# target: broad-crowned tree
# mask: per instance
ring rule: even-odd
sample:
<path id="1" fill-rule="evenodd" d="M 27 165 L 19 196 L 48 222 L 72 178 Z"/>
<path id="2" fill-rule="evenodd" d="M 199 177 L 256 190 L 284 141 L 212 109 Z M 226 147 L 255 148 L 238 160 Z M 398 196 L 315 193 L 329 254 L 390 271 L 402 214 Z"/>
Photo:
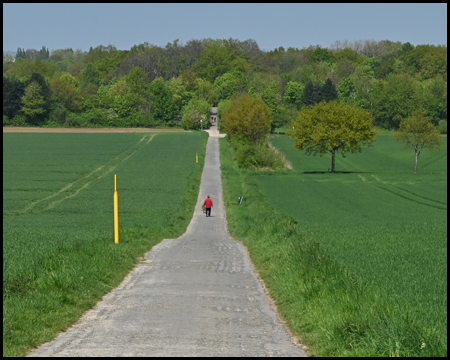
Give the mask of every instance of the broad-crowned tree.
<path id="1" fill-rule="evenodd" d="M 346 152 L 351 151 L 352 153 L 361 151 L 361 146 L 366 145 L 370 146 L 375 139 L 376 131 L 373 127 L 372 120 L 372 115 L 367 111 L 348 104 L 342 103 L 335 100 L 328 102 L 323 101 L 315 105 L 302 108 L 293 125 L 293 129 L 289 129 L 287 134 L 295 140 L 294 147 L 300 150 L 306 150 L 307 155 L 314 154 L 320 154 L 322 157 L 325 153 L 330 152 L 332 156 L 332 162 L 331 171 L 335 172 L 335 153 L 339 150 L 344 157 Z"/>
<path id="2" fill-rule="evenodd" d="M 51 99 L 54 103 L 58 103 L 63 105 L 67 109 L 71 111 L 76 112 L 83 110 L 84 103 L 83 98 L 80 92 L 72 83 L 67 80 L 63 78 L 53 78 L 50 82 L 51 95 Z"/>
<path id="3" fill-rule="evenodd" d="M 423 109 L 418 109 L 409 116 L 401 121 L 399 130 L 393 134 L 398 141 L 405 143 L 406 147 L 412 147 L 415 152 L 415 164 L 414 173 L 417 173 L 418 163 L 418 159 L 422 149 L 427 148 L 433 151 L 439 151 L 443 146 L 443 140 L 440 138 L 438 129 L 433 125 L 429 116 L 427 116 L 427 111 Z"/>
<path id="4" fill-rule="evenodd" d="M 199 60 L 194 66 L 194 70 L 198 76 L 207 80 L 213 84 L 216 78 L 230 71 L 237 71 L 244 72 L 248 70 L 249 66 L 245 60 L 238 55 L 236 50 L 226 44 L 225 45 L 213 44 L 206 47 L 204 51 L 203 51 Z"/>
<path id="5" fill-rule="evenodd" d="M 223 113 L 222 118 L 224 130 L 230 137 L 241 138 L 252 141 L 255 144 L 264 139 L 270 131 L 271 127 L 272 115 L 269 107 L 264 102 L 262 99 L 256 98 L 248 94 L 242 94 L 235 98 L 226 108 Z"/>

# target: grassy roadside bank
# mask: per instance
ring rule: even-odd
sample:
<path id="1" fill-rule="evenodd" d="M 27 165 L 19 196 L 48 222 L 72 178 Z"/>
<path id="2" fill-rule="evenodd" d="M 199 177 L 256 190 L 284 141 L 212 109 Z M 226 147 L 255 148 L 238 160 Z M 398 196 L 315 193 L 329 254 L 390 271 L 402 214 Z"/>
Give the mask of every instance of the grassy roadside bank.
<path id="1" fill-rule="evenodd" d="M 251 171 L 238 169 L 233 150 L 229 147 L 226 139 L 221 139 L 220 144 L 222 171 L 222 178 L 229 231 L 234 238 L 241 240 L 248 249 L 253 263 L 291 331 L 300 338 L 301 343 L 307 345 L 309 354 L 317 356 L 446 356 L 446 346 L 433 329 L 424 327 L 412 318 L 401 308 L 393 304 L 389 299 L 364 283 L 360 279 L 336 262 L 329 258 L 319 243 L 305 236 L 293 218 L 282 215 L 271 207 L 259 189 Z M 238 196 L 243 196 L 242 205 L 232 205 Z"/>
<path id="2" fill-rule="evenodd" d="M 3 282 L 3 356 L 25 356 L 27 352 L 43 343 L 50 341 L 59 333 L 65 330 L 79 319 L 86 311 L 94 306 L 106 294 L 119 285 L 122 280 L 139 261 L 141 257 L 155 245 L 165 238 L 176 238 L 184 233 L 191 219 L 197 199 L 203 168 L 208 134 L 201 132 L 196 151 L 200 162 L 192 166 L 193 170 L 185 183 L 184 189 L 177 190 L 184 196 L 180 206 L 165 226 L 154 226 L 148 227 L 140 225 L 120 228 L 120 244 L 114 244 L 113 233 L 100 236 L 87 237 L 81 236 L 66 242 L 51 238 L 47 239 L 59 244 L 51 255 L 37 258 L 33 268 L 24 268 L 22 277 Z M 25 233 L 17 231 L 17 237 L 23 237 Z M 31 229 L 29 235 L 35 235 Z M 125 202 L 121 201 L 123 210 Z M 88 227 L 84 233 L 89 234 Z"/>

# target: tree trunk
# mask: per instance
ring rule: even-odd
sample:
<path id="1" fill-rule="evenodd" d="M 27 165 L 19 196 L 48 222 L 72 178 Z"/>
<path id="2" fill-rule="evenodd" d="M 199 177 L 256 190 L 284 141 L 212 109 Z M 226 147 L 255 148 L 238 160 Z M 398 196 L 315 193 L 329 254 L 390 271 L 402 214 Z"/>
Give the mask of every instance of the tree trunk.
<path id="1" fill-rule="evenodd" d="M 414 173 L 417 173 L 418 161 L 419 156 L 420 152 L 418 149 L 415 149 L 415 168 Z"/>
<path id="2" fill-rule="evenodd" d="M 332 163 L 331 172 L 334 173 L 335 171 L 335 149 L 333 149 L 331 150 L 332 156 Z"/>

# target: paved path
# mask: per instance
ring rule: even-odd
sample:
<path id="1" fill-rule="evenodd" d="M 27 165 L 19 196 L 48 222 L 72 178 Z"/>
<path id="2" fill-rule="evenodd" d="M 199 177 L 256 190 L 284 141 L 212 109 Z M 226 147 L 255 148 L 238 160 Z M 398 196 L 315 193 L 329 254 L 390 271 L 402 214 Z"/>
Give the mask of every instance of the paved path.
<path id="1" fill-rule="evenodd" d="M 227 232 L 220 171 L 218 132 L 216 126 L 212 126 L 207 146 L 206 156 L 199 195 L 193 218 L 185 234 L 177 239 L 165 239 L 145 255 L 146 261 L 135 268 L 116 289 L 107 295 L 75 325 L 52 342 L 45 344 L 31 354 L 31 356 L 306 356 L 302 349 L 290 342 L 290 338 L 271 307 L 262 287 L 257 279 L 246 251 L 241 242 L 232 239 Z M 208 193 L 214 202 L 211 217 L 206 218 L 201 210 L 201 206 Z"/>

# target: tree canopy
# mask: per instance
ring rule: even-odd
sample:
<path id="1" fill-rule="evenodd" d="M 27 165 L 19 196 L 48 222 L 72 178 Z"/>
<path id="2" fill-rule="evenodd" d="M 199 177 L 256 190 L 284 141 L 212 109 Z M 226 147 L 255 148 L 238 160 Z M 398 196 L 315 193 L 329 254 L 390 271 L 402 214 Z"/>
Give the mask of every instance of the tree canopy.
<path id="1" fill-rule="evenodd" d="M 262 99 L 247 94 L 243 94 L 233 99 L 223 112 L 223 126 L 224 130 L 229 136 L 241 138 L 249 140 L 255 144 L 264 139 L 270 131 L 272 116 L 270 109 L 264 102 Z"/>
<path id="2" fill-rule="evenodd" d="M 415 162 L 414 173 L 417 173 L 419 156 L 423 148 L 427 148 L 433 151 L 439 151 L 443 146 L 443 140 L 439 137 L 439 132 L 430 120 L 430 118 L 427 114 L 426 110 L 422 109 L 419 109 L 415 111 L 408 117 L 402 120 L 400 124 L 399 130 L 394 133 L 395 138 L 399 141 L 404 143 L 408 147 L 412 147 L 415 152 Z"/>
<path id="3" fill-rule="evenodd" d="M 375 139 L 376 131 L 373 127 L 372 123 L 373 121 L 372 116 L 368 111 L 334 100 L 329 102 L 322 101 L 321 103 L 311 106 L 303 107 L 298 116 L 293 124 L 293 128 L 288 130 L 288 135 L 295 140 L 294 147 L 300 150 L 305 150 L 308 155 L 313 154 L 320 154 L 322 157 L 325 153 L 330 152 L 332 156 L 331 172 L 335 172 L 335 153 L 339 150 L 344 157 L 347 151 L 356 152 L 361 152 L 361 146 L 366 145 L 370 146 Z"/>
<path id="4" fill-rule="evenodd" d="M 447 49 L 446 45 L 412 44 L 382 40 L 337 41 L 328 48 L 312 45 L 301 49 L 281 46 L 269 51 L 261 50 L 255 40 L 221 39 L 191 39 L 184 44 L 177 39 L 161 47 L 146 42 L 132 46 L 129 50 L 119 50 L 113 45 L 94 45 L 87 51 L 69 48 L 50 50 L 44 46 L 39 49 L 18 48 L 15 58 L 4 54 L 3 68 L 4 86 L 4 124 L 35 124 L 36 117 L 26 114 L 22 99 L 24 89 L 32 82 L 39 83 L 45 103 L 45 112 L 39 115 L 40 123 L 52 124 L 55 118 L 65 118 L 64 123 L 71 126 L 173 126 L 182 127 L 181 120 L 191 99 L 203 99 L 212 106 L 226 99 L 234 99 L 239 93 L 246 93 L 262 99 L 272 112 L 272 131 L 292 121 L 303 107 L 337 99 L 370 112 L 377 127 L 393 130 L 398 129 L 401 120 L 419 108 L 426 109 L 434 124 L 445 130 L 447 119 Z M 78 106 L 68 101 L 69 93 L 76 97 Z M 59 79 L 70 82 L 71 87 Z"/>

